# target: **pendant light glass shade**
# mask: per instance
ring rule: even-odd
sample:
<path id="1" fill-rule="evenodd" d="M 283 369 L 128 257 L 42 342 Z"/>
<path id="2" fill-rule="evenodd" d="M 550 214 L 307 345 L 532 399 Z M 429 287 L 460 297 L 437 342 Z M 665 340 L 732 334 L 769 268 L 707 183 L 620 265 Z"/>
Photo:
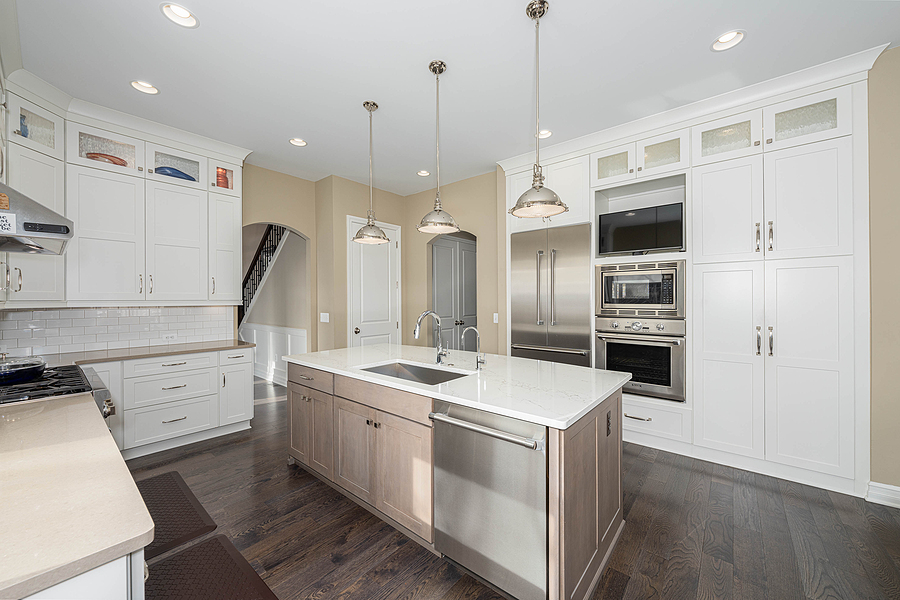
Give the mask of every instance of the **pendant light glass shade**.
<path id="1" fill-rule="evenodd" d="M 533 186 L 520 196 L 515 205 L 508 211 L 512 216 L 523 218 L 543 218 L 550 217 L 569 211 L 568 207 L 555 192 L 543 186 L 544 179 L 539 159 L 540 134 L 539 113 L 539 26 L 540 18 L 545 15 L 549 7 L 547 0 L 531 0 L 526 8 L 526 14 L 535 21 L 536 48 L 535 59 L 536 124 L 535 129 L 536 159 L 534 167 Z"/>
<path id="2" fill-rule="evenodd" d="M 370 194 L 369 209 L 367 215 L 367 224 L 358 230 L 352 241 L 363 244 L 384 244 L 390 241 L 383 230 L 376 225 L 373 204 L 374 192 L 372 158 L 373 153 L 372 146 L 372 113 L 379 107 L 374 101 L 367 101 L 363 103 L 364 108 L 369 112 L 369 190 Z"/>
<path id="3" fill-rule="evenodd" d="M 436 172 L 437 183 L 436 196 L 433 210 L 426 214 L 417 227 L 418 231 L 431 234 L 448 234 L 458 232 L 460 229 L 451 215 L 442 209 L 440 195 L 440 162 L 439 145 L 440 139 L 439 114 L 439 77 L 446 69 L 446 64 L 442 61 L 436 60 L 429 63 L 429 70 L 435 74 L 436 88 L 436 158 L 437 165 Z"/>

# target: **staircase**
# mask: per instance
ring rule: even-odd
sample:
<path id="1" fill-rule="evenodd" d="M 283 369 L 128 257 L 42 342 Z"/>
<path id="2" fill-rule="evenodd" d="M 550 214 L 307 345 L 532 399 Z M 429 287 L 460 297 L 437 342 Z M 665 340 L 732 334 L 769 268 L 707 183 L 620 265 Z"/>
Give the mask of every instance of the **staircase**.
<path id="1" fill-rule="evenodd" d="M 249 269 L 243 280 L 242 287 L 242 297 L 243 303 L 238 308 L 238 323 L 240 324 L 249 310 L 255 295 L 260 288 L 266 273 L 276 254 L 280 243 L 287 233 L 285 227 L 277 225 L 269 224 L 264 232 Z"/>

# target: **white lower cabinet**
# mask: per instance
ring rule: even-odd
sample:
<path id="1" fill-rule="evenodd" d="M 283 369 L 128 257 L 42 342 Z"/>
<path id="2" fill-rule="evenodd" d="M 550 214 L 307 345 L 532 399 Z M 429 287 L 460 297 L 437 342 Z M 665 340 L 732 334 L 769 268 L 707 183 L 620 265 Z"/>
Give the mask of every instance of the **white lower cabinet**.
<path id="1" fill-rule="evenodd" d="M 220 416 L 219 425 L 225 425 L 250 420 L 253 416 L 254 411 L 253 394 L 253 364 L 248 362 L 233 364 L 223 364 L 220 368 Z"/>
<path id="2" fill-rule="evenodd" d="M 626 430 L 689 443 L 691 439 L 692 424 L 691 419 L 691 411 L 682 404 L 664 400 L 657 400 L 641 396 L 625 393 L 622 400 L 623 412 L 622 427 Z"/>
<path id="3" fill-rule="evenodd" d="M 59 583 L 34 594 L 26 596 L 24 600 L 144 600 L 144 551 L 142 549 L 127 555 L 123 556 Z"/>
<path id="4" fill-rule="evenodd" d="M 214 395 L 127 410 L 125 414 L 125 448 L 128 449 L 212 428 L 218 425 L 219 396 Z"/>

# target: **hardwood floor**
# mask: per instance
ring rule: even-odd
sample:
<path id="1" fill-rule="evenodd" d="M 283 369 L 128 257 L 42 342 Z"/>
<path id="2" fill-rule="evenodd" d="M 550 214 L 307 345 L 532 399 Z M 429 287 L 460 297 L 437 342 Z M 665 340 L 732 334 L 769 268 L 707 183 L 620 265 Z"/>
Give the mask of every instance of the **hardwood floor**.
<path id="1" fill-rule="evenodd" d="M 900 598 L 900 512 L 851 497 L 627 443 L 623 450 L 625 529 L 593 598 L 598 599 L 671 599 L 745 598 L 754 600 Z M 133 460 L 128 463 L 136 479 L 177 469 L 220 527 L 214 532 L 227 534 L 281 600 L 306 599 L 500 599 L 496 593 L 449 565 L 298 467 L 286 465 L 285 438 L 286 408 L 284 401 L 258 405 L 252 430 Z"/>

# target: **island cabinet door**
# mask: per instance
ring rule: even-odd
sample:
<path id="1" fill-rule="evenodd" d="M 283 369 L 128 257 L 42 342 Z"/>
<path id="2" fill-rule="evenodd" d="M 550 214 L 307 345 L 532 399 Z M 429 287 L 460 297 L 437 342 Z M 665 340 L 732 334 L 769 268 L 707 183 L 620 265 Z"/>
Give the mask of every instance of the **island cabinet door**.
<path id="1" fill-rule="evenodd" d="M 289 437 L 290 455 L 303 464 L 309 465 L 310 431 L 310 424 L 311 404 L 304 388 L 289 382 L 288 397 L 289 419 Z"/>
<path id="2" fill-rule="evenodd" d="M 376 415 L 377 460 L 378 464 L 375 507 L 428 542 L 433 541 L 432 526 L 433 509 L 432 496 L 433 482 L 432 428 L 406 419 L 378 411 Z"/>
<path id="3" fill-rule="evenodd" d="M 376 465 L 375 432 L 376 413 L 375 409 L 338 397 L 334 397 L 334 482 L 371 505 L 375 505 Z"/>
<path id="4" fill-rule="evenodd" d="M 310 424 L 309 439 L 309 460 L 308 464 L 311 468 L 333 481 L 334 449 L 334 396 L 312 389 L 306 389 L 306 394 L 309 399 Z"/>

